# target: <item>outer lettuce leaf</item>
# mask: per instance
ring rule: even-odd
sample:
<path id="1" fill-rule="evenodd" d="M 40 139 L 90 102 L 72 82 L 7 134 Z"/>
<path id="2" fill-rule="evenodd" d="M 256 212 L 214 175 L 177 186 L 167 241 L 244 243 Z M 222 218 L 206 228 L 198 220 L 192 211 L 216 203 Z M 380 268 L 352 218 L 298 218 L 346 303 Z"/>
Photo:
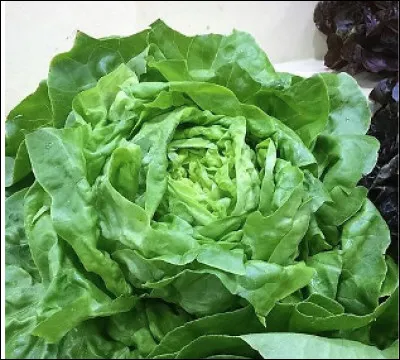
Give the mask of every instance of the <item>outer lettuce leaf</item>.
<path id="1" fill-rule="evenodd" d="M 392 347 L 398 351 L 398 338 L 399 334 L 398 330 L 399 326 L 399 322 L 397 314 L 399 301 L 398 288 L 396 288 L 390 298 L 386 301 L 387 305 L 384 309 L 379 315 L 376 320 L 371 327 L 371 331 L 370 335 L 372 342 L 381 348 L 386 348 L 393 343 Z"/>
<path id="2" fill-rule="evenodd" d="M 34 131 L 38 128 L 52 124 L 52 115 L 51 104 L 48 95 L 48 86 L 46 81 L 42 81 L 39 85 L 35 92 L 27 97 L 20 103 L 8 114 L 6 124 L 6 155 L 9 156 L 15 155 L 18 151 L 18 149 L 24 138 L 25 133 Z"/>
<path id="3" fill-rule="evenodd" d="M 312 294 L 314 293 L 323 295 L 329 298 L 336 299 L 339 280 L 342 272 L 343 262 L 342 254 L 337 250 L 332 250 L 318 253 L 308 259 L 307 264 L 316 270 L 315 276 L 308 286 L 308 291 Z"/>
<path id="4" fill-rule="evenodd" d="M 111 336 L 111 338 L 134 349 L 135 353 L 142 357 L 146 357 L 167 334 L 182 326 L 192 318 L 189 315 L 180 309 L 157 300 L 148 299 L 139 302 L 135 308 L 128 313 L 114 315 L 110 317 L 106 328 L 107 333 Z"/>
<path id="5" fill-rule="evenodd" d="M 73 48 L 68 52 L 56 56 L 52 61 L 50 65 L 48 81 L 49 93 L 53 114 L 53 122 L 55 127 L 62 127 L 65 123 L 67 117 L 71 110 L 72 101 L 75 95 L 82 91 L 95 86 L 99 79 L 113 70 L 122 63 L 126 63 L 132 58 L 142 52 L 146 46 L 147 29 L 137 34 L 127 37 L 113 37 L 101 39 L 95 39 L 81 32 L 77 34 Z"/>
<path id="6" fill-rule="evenodd" d="M 153 296 L 165 298 L 170 301 L 177 302 L 187 311 L 205 315 L 228 310 L 232 305 L 232 300 L 224 287 L 232 294 L 242 297 L 252 304 L 257 315 L 266 316 L 274 306 L 275 302 L 303 287 L 309 282 L 313 274 L 312 270 L 301 263 L 285 267 L 260 261 L 255 260 L 246 262 L 246 275 L 231 275 L 213 269 L 197 270 L 186 270 L 174 277 L 154 283 L 147 284 L 148 287 L 156 289 L 152 292 Z M 202 290 L 207 287 L 216 288 L 213 299 L 206 295 Z M 205 294 L 198 296 L 197 292 Z M 163 289 L 166 284 L 170 286 Z M 192 296 L 197 295 L 197 299 Z"/>
<path id="7" fill-rule="evenodd" d="M 13 265 L 26 271 L 29 275 L 35 279 L 39 279 L 39 274 L 34 262 L 33 262 L 28 242 L 26 238 L 24 227 L 24 197 L 28 189 L 25 188 L 15 193 L 6 199 L 5 204 L 5 210 L 6 214 L 5 223 L 5 251 L 7 252 L 6 265 Z"/>
<path id="8" fill-rule="evenodd" d="M 381 288 L 381 296 L 387 296 L 393 293 L 396 288 L 398 287 L 399 283 L 399 277 L 397 265 L 391 257 L 387 256 L 386 255 L 385 261 L 386 259 L 386 265 L 387 269 L 386 276 Z"/>
<path id="9" fill-rule="evenodd" d="M 58 345 L 57 358 L 64 359 L 86 358 L 95 359 L 125 359 L 130 358 L 130 349 L 120 342 L 109 340 L 111 339 L 104 334 L 105 322 L 100 319 L 98 320 L 90 320 L 84 323 L 67 334 Z"/>
<path id="10" fill-rule="evenodd" d="M 251 347 L 259 352 L 263 358 L 322 358 L 341 359 L 346 358 L 350 359 L 359 358 L 365 358 L 382 359 L 387 358 L 385 353 L 374 347 L 364 345 L 353 341 L 338 339 L 329 339 L 310 335 L 289 333 L 273 333 L 269 334 L 243 335 L 242 337 Z"/>
<path id="11" fill-rule="evenodd" d="M 264 329 L 255 316 L 250 307 L 239 309 L 239 310 L 208 316 L 189 322 L 182 326 L 177 328 L 169 333 L 151 353 L 148 357 L 152 358 L 162 354 L 172 354 L 176 353 L 185 346 L 189 344 L 197 338 L 201 336 L 222 334 L 231 336 L 238 335 L 245 333 L 262 332 Z"/>
<path id="12" fill-rule="evenodd" d="M 246 99 L 259 90 L 262 85 L 283 85 L 287 81 L 276 74 L 272 65 L 265 54 L 250 35 L 239 31 L 234 31 L 231 35 L 225 36 L 213 34 L 188 37 L 176 32 L 159 20 L 151 25 L 149 36 L 149 42 L 156 45 L 161 52 L 154 55 L 154 60 L 150 62 L 150 66 L 156 69 L 169 81 L 205 81 L 218 84 L 230 89 L 242 100 Z"/>
<path id="13" fill-rule="evenodd" d="M 329 135 L 350 135 L 354 134 L 362 135 L 366 133 L 369 127 L 371 118 L 371 113 L 369 109 L 368 102 L 358 85 L 355 79 L 345 73 L 333 74 L 324 72 L 321 76 L 327 87 L 330 105 L 327 125 L 323 133 Z"/>
<path id="14" fill-rule="evenodd" d="M 343 359 L 366 358 L 377 359 L 396 358 L 398 353 L 392 348 L 388 351 L 384 352 L 375 347 L 362 344 L 354 341 L 338 339 L 331 339 L 310 335 L 291 333 L 270 333 L 268 334 L 253 334 L 243 335 L 236 337 L 224 335 L 211 335 L 199 337 L 176 354 L 165 354 L 165 357 L 159 355 L 155 358 L 174 358 L 178 359 L 197 358 L 212 358 L 225 355 L 227 359 L 233 356 L 244 356 L 244 358 L 256 358 L 259 356 L 266 359 L 287 358 L 302 359 L 306 358 L 323 359 Z"/>
<path id="15" fill-rule="evenodd" d="M 345 312 L 344 308 L 337 302 L 321 295 L 313 294 L 306 300 L 296 305 L 289 322 L 289 327 L 293 332 L 320 333 L 328 331 L 341 330 L 352 330 L 363 327 L 369 324 L 375 324 L 375 321 L 391 307 L 392 302 L 396 301 L 396 294 L 380 305 L 371 313 L 363 315 L 356 315 L 349 312 Z"/>
<path id="16" fill-rule="evenodd" d="M 258 106 L 268 114 L 277 118 L 283 122 L 297 133 L 306 146 L 310 147 L 313 141 L 322 131 L 326 126 L 328 118 L 329 106 L 329 99 L 326 85 L 323 79 L 319 74 L 310 78 L 302 80 L 284 90 L 268 89 L 259 92 L 249 101 Z"/>
<path id="17" fill-rule="evenodd" d="M 91 189 L 85 177 L 85 165 L 82 152 L 84 138 L 81 128 L 60 130 L 50 129 L 42 129 L 26 137 L 34 173 L 38 181 L 51 198 L 51 216 L 56 230 L 75 250 L 88 271 L 92 271 L 102 276 L 108 289 L 118 295 L 127 294 L 130 290 L 129 286 L 124 280 L 121 272 L 117 265 L 105 254 L 96 248 L 98 236 L 95 226 L 96 222 L 96 214 L 91 203 Z M 48 171 L 48 166 L 60 169 L 55 173 Z"/>
<path id="18" fill-rule="evenodd" d="M 48 94 L 48 87 L 47 82 L 42 81 L 36 91 L 27 97 L 8 114 L 5 127 L 6 135 L 6 141 L 5 150 L 6 154 L 5 163 L 6 175 L 5 182 L 5 186 L 9 187 L 25 177 L 30 173 L 31 169 L 30 163 L 24 139 L 26 134 L 31 132 L 41 127 L 52 125 L 53 121 L 51 105 Z"/>
<path id="19" fill-rule="evenodd" d="M 365 135 L 342 135 L 338 136 L 326 135 L 319 136 L 314 149 L 314 154 L 319 164 L 319 174 L 328 190 L 332 189 L 336 186 L 341 186 L 351 188 L 355 186 L 361 178 L 363 174 L 369 173 L 372 169 L 377 159 L 377 154 L 379 147 L 379 143 L 375 138 Z"/>
<path id="20" fill-rule="evenodd" d="M 120 344 L 111 342 L 102 336 L 100 323 L 93 321 L 82 324 L 69 333 L 57 344 L 48 343 L 44 338 L 53 340 L 58 336 L 63 335 L 72 327 L 76 326 L 76 320 L 86 309 L 81 307 L 77 314 L 74 309 L 70 317 L 60 316 L 43 338 L 31 335 L 37 329 L 38 319 L 37 308 L 45 308 L 48 313 L 52 304 L 50 300 L 65 308 L 61 311 L 65 315 L 72 297 L 75 301 L 77 295 L 84 290 L 79 279 L 83 280 L 84 276 L 75 270 L 71 263 L 64 267 L 56 267 L 61 249 L 55 249 L 51 228 L 41 233 L 40 241 L 35 243 L 35 248 L 28 249 L 23 228 L 20 223 L 23 219 L 24 209 L 24 196 L 27 190 L 22 190 L 7 199 L 6 205 L 8 209 L 6 247 L 8 252 L 6 270 L 6 284 L 7 288 L 6 297 L 6 358 L 106 358 L 110 357 L 125 358 L 129 350 Z M 64 273 L 63 284 L 54 279 L 50 289 L 46 291 L 46 281 L 41 284 L 37 269 L 34 267 L 30 252 L 33 256 L 43 279 L 49 272 L 45 269 L 52 268 Z M 39 188 L 37 184 L 29 190 L 32 206 L 39 205 L 41 213 L 35 226 L 43 229 L 50 224 L 42 217 L 46 215 L 45 207 L 41 206 L 38 196 Z M 74 271 L 75 281 L 69 281 L 66 275 Z M 52 247 L 46 260 L 46 247 Z M 53 301 L 48 294 L 53 290 Z M 52 320 L 57 317 L 53 310 Z M 27 237 L 31 240 L 32 234 Z M 7 246 L 12 246 L 11 251 Z"/>
<path id="21" fill-rule="evenodd" d="M 341 241 L 343 252 L 343 268 L 341 280 L 338 289 L 338 298 L 348 311 L 354 312 L 356 314 L 364 314 L 371 311 L 377 307 L 380 294 L 381 288 L 385 278 L 387 269 L 383 253 L 384 254 L 390 242 L 390 236 L 388 227 L 377 210 L 370 201 L 367 200 L 360 211 L 350 220 L 344 225 Z"/>
<path id="22" fill-rule="evenodd" d="M 36 311 L 35 307 L 40 300 L 44 289 L 40 283 L 35 283 L 30 275 L 24 270 L 14 265 L 6 265 L 6 279 L 5 283 L 7 288 L 5 313 L 7 318 L 5 326 L 6 334 L 6 358 L 52 358 L 56 357 L 57 351 L 57 346 L 46 344 L 44 339 L 32 336 L 31 333 L 36 324 Z"/>

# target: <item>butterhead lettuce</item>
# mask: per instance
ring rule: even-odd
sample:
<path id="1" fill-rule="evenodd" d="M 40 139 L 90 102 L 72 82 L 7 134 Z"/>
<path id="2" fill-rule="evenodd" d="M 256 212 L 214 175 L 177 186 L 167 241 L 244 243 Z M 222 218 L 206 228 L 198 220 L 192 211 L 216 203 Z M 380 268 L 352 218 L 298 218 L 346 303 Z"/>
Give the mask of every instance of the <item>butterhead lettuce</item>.
<path id="1" fill-rule="evenodd" d="M 129 37 L 96 39 L 78 32 L 73 49 L 52 59 L 47 80 L 10 112 L 6 122 L 6 353 L 8 358 L 391 358 L 396 358 L 398 284 L 397 265 L 384 254 L 390 242 L 388 227 L 374 206 L 366 199 L 366 189 L 358 185 L 360 178 L 374 167 L 380 143 L 366 134 L 371 120 L 367 102 L 354 80 L 346 74 L 320 74 L 306 79 L 276 71 L 250 35 L 235 30 L 230 36 L 210 35 L 187 37 L 157 21 L 144 31 Z"/>

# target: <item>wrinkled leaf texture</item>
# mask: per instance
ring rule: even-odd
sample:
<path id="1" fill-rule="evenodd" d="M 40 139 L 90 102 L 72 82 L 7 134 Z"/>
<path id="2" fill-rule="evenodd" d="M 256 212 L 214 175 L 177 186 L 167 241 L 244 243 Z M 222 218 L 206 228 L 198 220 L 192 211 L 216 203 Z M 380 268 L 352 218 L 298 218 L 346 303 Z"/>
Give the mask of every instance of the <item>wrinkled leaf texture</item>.
<path id="1" fill-rule="evenodd" d="M 374 205 L 366 199 L 366 189 L 356 184 L 374 167 L 380 143 L 366 133 L 371 122 L 367 102 L 354 80 L 345 73 L 317 75 L 307 79 L 276 71 L 250 35 L 237 31 L 227 36 L 213 34 L 187 37 L 158 21 L 145 30 L 130 37 L 95 39 L 78 32 L 73 49 L 52 59 L 48 79 L 9 113 L 6 123 L 6 358 L 397 358 L 397 325 L 398 277 L 396 264 L 385 253 L 390 241 L 389 229 Z"/>

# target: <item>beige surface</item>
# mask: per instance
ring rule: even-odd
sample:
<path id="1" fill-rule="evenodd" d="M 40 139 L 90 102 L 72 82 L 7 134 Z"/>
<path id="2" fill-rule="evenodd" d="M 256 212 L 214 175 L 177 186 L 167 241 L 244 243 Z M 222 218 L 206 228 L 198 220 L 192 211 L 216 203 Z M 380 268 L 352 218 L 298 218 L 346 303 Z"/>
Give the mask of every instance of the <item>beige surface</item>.
<path id="1" fill-rule="evenodd" d="M 274 63 L 307 58 L 321 58 L 325 50 L 325 41 L 322 35 L 318 33 L 312 21 L 313 10 L 317 1 L 264 1 L 260 2 L 254 1 L 241 2 L 209 1 L 188 2 L 158 1 L 151 2 L 143 1 L 98 1 L 94 2 L 84 1 L 67 2 L 63 1 L 36 1 L 30 2 L 12 1 L 6 2 L 5 25 L 5 50 L 6 56 L 5 103 L 6 113 L 25 96 L 34 90 L 41 79 L 46 78 L 49 63 L 54 54 L 70 49 L 75 33 L 78 29 L 96 37 L 114 35 L 128 35 L 143 29 L 159 17 L 172 27 L 188 35 L 208 32 L 223 33 L 230 33 L 233 28 L 249 32 L 253 35 Z"/>

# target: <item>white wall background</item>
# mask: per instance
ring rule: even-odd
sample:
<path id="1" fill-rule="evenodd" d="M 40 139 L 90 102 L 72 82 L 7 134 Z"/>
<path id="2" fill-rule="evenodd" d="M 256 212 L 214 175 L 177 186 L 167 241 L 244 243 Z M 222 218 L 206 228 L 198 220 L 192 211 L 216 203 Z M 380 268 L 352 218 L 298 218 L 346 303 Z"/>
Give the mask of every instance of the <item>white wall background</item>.
<path id="1" fill-rule="evenodd" d="M 68 50 L 71 46 L 77 29 L 96 37 L 115 35 L 129 35 L 143 29 L 156 19 L 161 18 L 170 26 L 188 35 L 203 33 L 230 33 L 233 28 L 251 33 L 266 52 L 273 63 L 286 62 L 292 60 L 311 58 L 322 58 L 325 51 L 325 39 L 316 29 L 313 22 L 313 11 L 317 1 L 240 1 L 236 2 L 220 1 L 98 1 L 76 1 L 72 2 L 62 1 L 7 1 L 5 8 L 5 107 L 6 113 L 24 97 L 33 91 L 41 79 L 46 78 L 50 60 L 55 54 Z"/>

